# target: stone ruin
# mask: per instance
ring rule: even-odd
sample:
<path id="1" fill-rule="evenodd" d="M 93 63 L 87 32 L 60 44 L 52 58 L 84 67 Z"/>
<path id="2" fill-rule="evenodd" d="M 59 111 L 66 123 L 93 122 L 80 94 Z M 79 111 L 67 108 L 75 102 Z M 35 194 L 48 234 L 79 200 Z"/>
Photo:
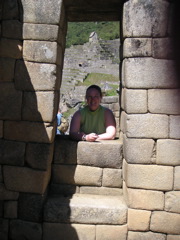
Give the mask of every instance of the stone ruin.
<path id="1" fill-rule="evenodd" d="M 1 35 L 0 48 L 0 205 L 0 240 L 10 240 L 26 239 L 47 240 L 73 239 L 78 240 L 134 240 L 139 239 L 180 240 L 180 113 L 179 102 L 180 98 L 179 81 L 179 48 L 178 19 L 179 9 L 174 0 L 102 0 L 74 0 L 1 0 L 0 5 L 0 31 Z M 120 123 L 119 138 L 112 141 L 105 141 L 94 143 L 71 141 L 68 136 L 63 137 L 55 136 L 56 126 L 56 116 L 59 100 L 59 91 L 61 84 L 66 33 L 68 21 L 103 21 L 120 21 L 121 26 L 120 73 L 122 79 L 120 93 Z"/>

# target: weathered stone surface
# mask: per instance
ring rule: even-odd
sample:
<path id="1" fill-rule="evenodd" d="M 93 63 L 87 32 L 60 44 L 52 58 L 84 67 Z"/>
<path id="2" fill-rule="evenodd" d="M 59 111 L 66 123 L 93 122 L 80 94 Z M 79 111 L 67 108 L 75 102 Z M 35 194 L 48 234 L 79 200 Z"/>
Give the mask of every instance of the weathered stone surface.
<path id="1" fill-rule="evenodd" d="M 176 166 L 178 167 L 175 167 L 174 178 L 174 190 L 180 190 L 180 166 Z"/>
<path id="2" fill-rule="evenodd" d="M 20 120 L 21 118 L 21 114 L 22 96 L 22 92 L 16 90 L 14 86 L 14 83 L 12 83 L 8 82 L 10 83 L 5 83 L 1 84 L 0 93 L 0 118 L 3 119 L 8 120 L 6 119 L 16 120 Z"/>
<path id="3" fill-rule="evenodd" d="M 128 229 L 134 231 L 148 231 L 149 229 L 151 213 L 151 211 L 140 210 L 128 209 Z"/>
<path id="4" fill-rule="evenodd" d="M 48 199 L 48 200 L 45 206 L 44 213 L 44 221 L 49 222 L 77 223 L 96 224 L 102 224 L 119 225 L 126 223 L 127 208 L 122 197 L 118 196 L 107 196 L 79 194 L 75 194 L 70 198 L 58 197 Z"/>
<path id="5" fill-rule="evenodd" d="M 158 36 L 160 37 L 165 36 L 167 28 L 168 12 L 168 8 L 169 4 L 165 1 L 153 1 L 151 0 L 147 2 L 146 0 L 136 1 L 138 0 L 134 0 L 129 2 L 129 1 L 125 3 L 124 7 L 123 18 L 123 33 L 124 37 L 147 37 L 154 36 L 154 37 Z"/>
<path id="6" fill-rule="evenodd" d="M 50 187 L 49 193 L 53 195 L 58 195 L 56 194 L 66 196 L 71 196 L 75 193 L 79 193 L 80 192 L 80 188 L 79 186 L 64 184 L 56 184 L 52 183 L 51 182 Z"/>
<path id="7" fill-rule="evenodd" d="M 3 121 L 0 120 L 0 138 L 4 137 L 3 136 Z"/>
<path id="8" fill-rule="evenodd" d="M 139 57 L 146 56 L 148 57 L 152 56 L 152 40 L 149 38 L 127 38 L 124 40 L 123 51 L 123 57 Z"/>
<path id="9" fill-rule="evenodd" d="M 9 218 L 12 219 L 17 218 L 17 208 L 18 204 L 17 203 L 19 202 L 15 201 L 5 201 L 4 206 L 4 216 L 5 218 Z"/>
<path id="10" fill-rule="evenodd" d="M 123 67 L 122 69 L 123 73 L 122 82 L 125 87 L 130 88 L 140 88 L 144 89 L 155 88 L 174 88 L 178 87 L 179 83 L 176 73 L 175 62 L 172 60 L 162 60 L 150 58 L 128 58 L 123 61 Z M 171 81 L 168 80 L 171 79 Z"/>
<path id="11" fill-rule="evenodd" d="M 163 210 L 164 208 L 164 193 L 159 191 L 144 190 L 127 188 L 124 183 L 123 187 L 124 195 L 127 201 L 128 206 L 131 208 L 139 209 L 154 210 Z"/>
<path id="12" fill-rule="evenodd" d="M 3 181 L 2 168 L 1 164 L 0 166 L 0 183 L 4 182 Z"/>
<path id="13" fill-rule="evenodd" d="M 54 153 L 54 157 L 53 162 L 56 163 L 73 164 L 77 164 L 77 146 L 78 142 L 70 140 L 67 136 L 60 136 L 56 137 Z"/>
<path id="14" fill-rule="evenodd" d="M 24 41 L 23 50 L 23 58 L 28 61 L 36 62 L 49 63 L 61 65 L 62 63 L 62 50 L 60 46 L 56 42 L 40 41 L 36 41 L 26 40 Z"/>
<path id="15" fill-rule="evenodd" d="M 35 240 L 41 240 L 42 238 L 42 229 L 41 224 L 37 223 L 28 222 L 19 220 L 12 220 L 10 224 L 10 238 L 16 240 L 20 239 Z"/>
<path id="16" fill-rule="evenodd" d="M 174 52 L 173 46 L 173 42 L 171 38 L 154 38 L 152 41 L 152 56 L 157 59 L 173 59 L 174 57 L 174 55 L 173 50 Z"/>
<path id="17" fill-rule="evenodd" d="M 100 187 L 89 187 L 84 186 L 80 187 L 80 193 L 83 194 L 88 194 L 103 195 L 107 195 L 111 196 L 114 195 L 112 196 L 122 195 L 122 189 L 120 188 L 116 188 Z"/>
<path id="18" fill-rule="evenodd" d="M 161 191 L 165 190 L 167 191 L 172 190 L 173 186 L 173 167 L 168 166 L 148 165 L 125 164 L 125 176 L 127 187 L 138 188 L 148 189 L 151 190 L 161 190 Z"/>
<path id="19" fill-rule="evenodd" d="M 122 186 L 122 170 L 120 169 L 115 169 L 105 168 L 103 171 L 102 186 L 105 187 L 117 187 L 121 188 Z"/>
<path id="20" fill-rule="evenodd" d="M 157 143 L 157 164 L 166 165 L 176 166 L 180 165 L 180 141 L 178 140 L 172 140 L 169 139 L 165 140 L 158 140 Z"/>
<path id="21" fill-rule="evenodd" d="M 13 81 L 14 75 L 15 59 L 9 58 L 0 58 L 0 82 L 9 82 Z"/>
<path id="22" fill-rule="evenodd" d="M 78 166 L 72 165 L 55 165 L 55 163 L 52 167 L 52 181 L 55 183 L 69 184 L 78 185 L 98 186 L 101 186 L 102 176 L 102 170 L 101 168 L 85 166 L 77 165 Z"/>
<path id="23" fill-rule="evenodd" d="M 8 235 L 9 225 L 9 221 L 6 219 L 2 219 L 1 217 L 0 222 L 0 239 L 4 240 L 8 240 Z"/>
<path id="24" fill-rule="evenodd" d="M 180 235 L 167 235 L 167 240 L 180 240 Z"/>
<path id="25" fill-rule="evenodd" d="M 62 5 L 62 0 L 51 1 L 47 0 L 42 0 L 38 1 L 34 0 L 22 0 L 22 5 L 24 10 L 23 19 L 24 17 L 24 22 L 32 23 L 36 23 L 55 24 L 59 24 L 60 20 L 61 9 Z"/>
<path id="26" fill-rule="evenodd" d="M 151 89 L 153 90 L 148 90 L 148 108 L 151 113 L 171 114 L 180 114 L 180 104 L 179 106 L 180 100 L 180 90 L 178 89 L 170 89 L 166 90 L 158 89 Z"/>
<path id="27" fill-rule="evenodd" d="M 7 0 L 4 2 L 3 9 L 3 19 L 19 19 L 20 9 L 19 10 L 19 5 L 17 0 L 11 1 L 13 0 Z"/>
<path id="28" fill-rule="evenodd" d="M 173 138 L 180 139 L 180 116 L 170 116 L 170 138 Z"/>
<path id="29" fill-rule="evenodd" d="M 96 228 L 96 240 L 117 240 L 121 239 L 122 240 L 126 240 L 127 234 L 127 225 L 119 226 L 102 225 L 97 225 Z"/>
<path id="30" fill-rule="evenodd" d="M 124 91 L 123 95 L 124 109 L 127 113 L 146 113 L 147 111 L 147 90 L 139 90 L 125 89 L 122 91 Z"/>
<path id="31" fill-rule="evenodd" d="M 50 240 L 64 239 L 68 239 L 89 240 L 94 240 L 95 238 L 96 232 L 95 228 L 97 228 L 93 225 L 75 224 L 70 224 L 52 223 L 44 223 L 43 226 L 43 240 L 47 240 L 52 239 Z"/>
<path id="32" fill-rule="evenodd" d="M 2 24 L 2 29 L 3 37 L 7 38 L 16 39 L 20 39 L 18 40 L 22 39 L 22 31 L 23 23 L 18 20 L 6 20 L 8 21 L 3 21 Z"/>
<path id="33" fill-rule="evenodd" d="M 170 213 L 162 211 L 156 211 L 152 213 L 150 228 L 150 230 L 157 232 L 161 232 L 162 233 L 180 235 L 180 230 L 179 226 L 180 220 L 180 214 Z"/>
<path id="34" fill-rule="evenodd" d="M 51 91 L 59 89 L 61 81 L 61 74 L 60 67 L 55 65 L 56 64 L 50 64 L 36 63 L 19 60 L 16 62 L 15 77 L 15 84 L 16 88 L 20 90 L 33 91 L 51 90 Z"/>
<path id="35" fill-rule="evenodd" d="M 4 183 L 0 183 L 0 194 L 1 192 L 0 196 L 0 200 L 17 200 L 19 196 L 19 193 L 17 192 L 8 190 L 5 186 Z"/>
<path id="36" fill-rule="evenodd" d="M 124 135 L 123 146 L 123 151 L 125 158 L 128 163 L 140 163 L 147 164 L 153 162 L 154 152 L 154 147 L 155 143 L 154 140 L 150 139 L 136 139 L 126 138 Z"/>
<path id="37" fill-rule="evenodd" d="M 4 208 L 3 204 L 4 206 L 4 201 L 0 201 L 0 218 L 4 217 L 3 216 L 4 209 L 2 208 Z"/>
<path id="38" fill-rule="evenodd" d="M 85 142 L 79 142 L 78 145 L 77 154 L 78 164 L 84 165 L 97 166 L 95 167 L 117 168 L 121 168 L 122 166 L 122 145 L 119 140 L 113 140 L 109 141 L 105 140 L 107 141 L 93 142 L 95 143 Z"/>
<path id="39" fill-rule="evenodd" d="M 49 144 L 33 143 L 29 143 L 27 144 L 26 153 L 26 161 L 31 168 L 33 168 L 43 170 L 47 170 L 50 166 L 53 158 L 53 154 L 54 146 L 53 144 Z"/>
<path id="40" fill-rule="evenodd" d="M 45 191 L 50 178 L 50 169 L 47 171 L 40 171 L 32 169 L 25 167 L 8 166 L 4 166 L 3 168 L 4 182 L 7 189 L 14 191 L 24 192 L 37 193 L 43 194 Z"/>
<path id="41" fill-rule="evenodd" d="M 180 213 L 180 191 L 173 191 L 165 193 L 165 210 L 170 212 L 179 213 Z"/>
<path id="42" fill-rule="evenodd" d="M 0 164 L 11 165 L 15 165 L 22 166 L 24 165 L 25 151 L 25 147 L 26 147 L 25 143 L 21 142 L 13 141 L 7 141 L 2 139 L 1 141 L 0 139 Z"/>
<path id="43" fill-rule="evenodd" d="M 119 101 L 119 97 L 117 96 L 103 96 L 102 101 L 102 103 L 108 103 L 106 104 L 110 103 L 108 104 L 113 103 L 118 103 Z"/>
<path id="44" fill-rule="evenodd" d="M 166 240 L 166 235 L 164 234 L 159 233 L 147 232 L 137 232 L 129 231 L 128 234 L 128 240 L 141 240 L 139 239 L 148 240 Z"/>
<path id="45" fill-rule="evenodd" d="M 168 117 L 167 115 L 153 114 L 148 113 L 146 114 L 132 114 L 126 115 L 126 131 L 127 137 L 138 138 L 168 138 Z"/>
<path id="46" fill-rule="evenodd" d="M 22 121 L 6 121 L 4 124 L 4 136 L 6 139 L 13 140 L 29 142 L 36 142 L 49 143 L 53 142 L 54 137 L 55 133 L 55 121 L 53 124 L 49 123 L 34 122 Z"/>
<path id="47" fill-rule="evenodd" d="M 22 58 L 22 42 L 18 40 L 7 39 L 5 38 L 1 38 L 0 43 L 0 57 L 13 58 L 18 59 Z"/>

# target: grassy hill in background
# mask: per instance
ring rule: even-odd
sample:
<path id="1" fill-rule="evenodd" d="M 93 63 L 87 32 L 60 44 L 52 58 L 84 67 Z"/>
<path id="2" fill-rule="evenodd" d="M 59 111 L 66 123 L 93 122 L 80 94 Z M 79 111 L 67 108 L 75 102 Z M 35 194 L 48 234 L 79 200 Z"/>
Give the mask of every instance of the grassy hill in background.
<path id="1" fill-rule="evenodd" d="M 120 29 L 119 22 L 69 22 L 68 25 L 68 30 L 66 40 L 66 46 L 67 48 L 71 46 L 72 45 L 81 45 L 87 42 L 88 42 L 90 34 L 95 31 L 98 35 L 98 37 L 102 39 L 103 40 L 111 40 L 116 39 L 120 37 Z"/>

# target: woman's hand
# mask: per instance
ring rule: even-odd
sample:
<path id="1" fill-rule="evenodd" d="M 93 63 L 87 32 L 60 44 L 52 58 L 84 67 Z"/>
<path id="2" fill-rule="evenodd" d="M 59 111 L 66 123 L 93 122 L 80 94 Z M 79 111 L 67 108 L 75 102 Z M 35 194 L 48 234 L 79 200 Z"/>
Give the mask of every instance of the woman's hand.
<path id="1" fill-rule="evenodd" d="M 99 136 L 95 133 L 89 133 L 91 134 L 87 134 L 86 137 L 86 141 L 92 142 L 96 141 L 96 140 L 98 137 Z"/>

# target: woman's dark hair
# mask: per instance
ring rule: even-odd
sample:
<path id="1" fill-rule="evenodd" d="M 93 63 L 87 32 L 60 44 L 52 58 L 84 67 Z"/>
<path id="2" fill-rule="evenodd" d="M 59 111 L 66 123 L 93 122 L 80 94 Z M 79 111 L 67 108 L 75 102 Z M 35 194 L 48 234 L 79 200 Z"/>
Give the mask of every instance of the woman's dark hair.
<path id="1" fill-rule="evenodd" d="M 90 89 L 95 89 L 99 92 L 100 96 L 101 97 L 102 97 L 102 93 L 101 88 L 97 85 L 91 85 L 87 88 L 86 93 L 87 96 L 87 91 Z"/>

